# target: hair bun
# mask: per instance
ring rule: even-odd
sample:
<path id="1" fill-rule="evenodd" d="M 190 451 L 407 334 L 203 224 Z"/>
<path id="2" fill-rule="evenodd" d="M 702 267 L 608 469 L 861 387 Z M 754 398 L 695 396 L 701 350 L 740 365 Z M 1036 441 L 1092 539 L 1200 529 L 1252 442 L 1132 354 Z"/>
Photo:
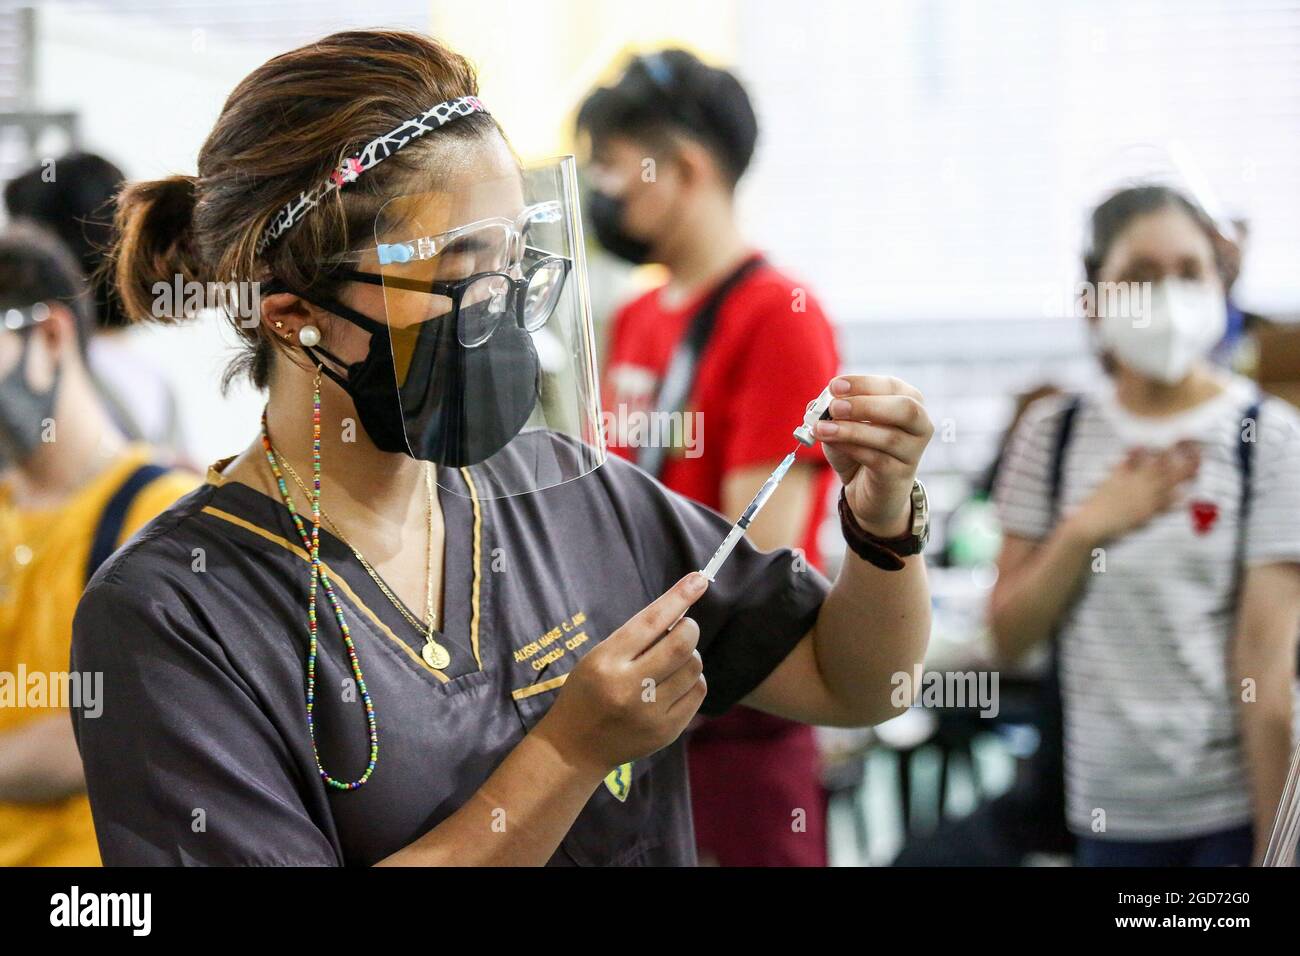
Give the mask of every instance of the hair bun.
<path id="1" fill-rule="evenodd" d="M 184 315 L 160 311 L 154 288 L 158 282 L 171 286 L 176 282 L 204 281 L 205 269 L 194 243 L 193 223 L 197 196 L 197 178 L 192 176 L 174 176 L 163 179 L 129 184 L 120 195 L 116 220 L 117 240 L 113 254 L 114 276 L 125 314 L 133 321 L 173 322 L 183 319 Z"/>

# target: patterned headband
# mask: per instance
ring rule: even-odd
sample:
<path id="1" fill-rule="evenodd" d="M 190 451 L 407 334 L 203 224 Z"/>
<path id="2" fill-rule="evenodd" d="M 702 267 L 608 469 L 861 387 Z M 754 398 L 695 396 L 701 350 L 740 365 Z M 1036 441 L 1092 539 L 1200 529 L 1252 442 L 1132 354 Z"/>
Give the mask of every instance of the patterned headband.
<path id="1" fill-rule="evenodd" d="M 312 190 L 301 192 L 297 198 L 284 206 L 263 232 L 256 249 L 259 254 L 298 222 L 332 192 L 353 182 L 364 172 L 374 167 L 412 141 L 428 132 L 434 131 L 456 119 L 477 112 L 488 112 L 477 97 L 467 96 L 439 103 L 421 115 L 405 122 L 394 130 L 371 141 L 330 174 L 326 181 Z"/>

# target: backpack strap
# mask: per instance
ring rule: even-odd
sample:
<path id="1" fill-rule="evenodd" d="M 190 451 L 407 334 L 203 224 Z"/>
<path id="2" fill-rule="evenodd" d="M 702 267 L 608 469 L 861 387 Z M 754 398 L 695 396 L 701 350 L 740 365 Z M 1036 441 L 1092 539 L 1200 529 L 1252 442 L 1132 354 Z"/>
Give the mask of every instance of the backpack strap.
<path id="1" fill-rule="evenodd" d="M 1247 440 L 1240 433 L 1236 449 L 1236 454 L 1240 479 L 1239 506 L 1239 551 L 1244 557 L 1245 531 L 1246 525 L 1253 501 L 1253 485 L 1254 451 L 1258 434 L 1258 426 L 1261 407 L 1261 397 L 1256 395 L 1242 413 L 1242 426 L 1247 422 L 1252 424 L 1252 440 Z"/>
<path id="2" fill-rule="evenodd" d="M 671 413 L 681 411 L 690 394 L 699 360 L 713 332 L 721 306 L 744 278 L 765 263 L 762 254 L 755 253 L 749 256 L 717 284 L 697 309 L 691 320 L 686 333 L 674 352 L 660 385 L 655 401 L 655 410 Z M 667 454 L 661 441 L 651 441 L 639 448 L 636 460 L 638 466 L 658 478 Z"/>
<path id="3" fill-rule="evenodd" d="M 1057 517 L 1060 505 L 1065 455 L 1071 439 L 1078 413 L 1082 405 L 1082 395 L 1071 395 L 1063 413 L 1054 439 L 1049 477 L 1049 508 L 1053 521 Z"/>
<path id="4" fill-rule="evenodd" d="M 1071 842 L 1066 816 L 1064 753 L 1064 718 L 1060 676 L 1060 646 L 1059 629 L 1054 628 L 1048 639 L 1048 660 L 1038 689 L 1040 745 L 1029 762 L 1026 815 L 1067 848 Z M 1049 506 L 1053 522 L 1059 514 L 1065 458 L 1082 403 L 1082 395 L 1070 395 L 1062 414 L 1053 442 L 1049 479 Z"/>
<path id="5" fill-rule="evenodd" d="M 95 530 L 84 580 L 88 582 L 95 572 L 115 551 L 130 507 L 139 493 L 146 486 L 166 473 L 169 469 L 160 465 L 148 463 L 141 465 L 132 472 L 113 494 L 101 514 Z"/>

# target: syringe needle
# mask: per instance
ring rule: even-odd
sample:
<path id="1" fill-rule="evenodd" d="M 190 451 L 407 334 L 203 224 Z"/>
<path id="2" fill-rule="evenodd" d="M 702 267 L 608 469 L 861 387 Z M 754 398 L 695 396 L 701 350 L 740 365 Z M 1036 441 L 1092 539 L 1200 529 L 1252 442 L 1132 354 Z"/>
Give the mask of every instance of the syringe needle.
<path id="1" fill-rule="evenodd" d="M 710 582 L 714 581 L 718 572 L 783 478 L 795 461 L 797 449 L 787 455 L 769 477 L 731 528 L 721 544 L 701 572 Z M 666 630 L 671 631 L 685 615 L 684 611 Z"/>
<path id="2" fill-rule="evenodd" d="M 702 572 L 712 583 L 717 573 L 740 539 L 769 499 L 794 462 L 796 451 L 787 455 L 764 483 L 729 532 Z"/>
<path id="3" fill-rule="evenodd" d="M 794 462 L 798 446 L 778 466 L 764 483 L 740 517 L 732 527 L 701 573 L 712 583 L 734 548 Z M 815 443 L 814 429 L 817 422 L 831 418 L 829 407 L 833 399 L 829 383 L 816 398 L 807 405 L 802 424 L 792 432 L 802 447 L 812 448 Z M 685 612 L 667 629 L 671 631 L 684 616 Z"/>

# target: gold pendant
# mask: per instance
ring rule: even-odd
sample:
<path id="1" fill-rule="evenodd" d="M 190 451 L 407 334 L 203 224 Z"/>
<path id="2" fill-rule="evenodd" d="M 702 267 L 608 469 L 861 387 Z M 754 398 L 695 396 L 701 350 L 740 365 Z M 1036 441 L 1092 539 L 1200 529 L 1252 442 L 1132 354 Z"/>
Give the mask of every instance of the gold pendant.
<path id="1" fill-rule="evenodd" d="M 430 637 L 422 649 L 422 656 L 425 662 L 431 667 L 438 670 L 445 669 L 449 664 L 451 659 L 448 650 Z"/>

